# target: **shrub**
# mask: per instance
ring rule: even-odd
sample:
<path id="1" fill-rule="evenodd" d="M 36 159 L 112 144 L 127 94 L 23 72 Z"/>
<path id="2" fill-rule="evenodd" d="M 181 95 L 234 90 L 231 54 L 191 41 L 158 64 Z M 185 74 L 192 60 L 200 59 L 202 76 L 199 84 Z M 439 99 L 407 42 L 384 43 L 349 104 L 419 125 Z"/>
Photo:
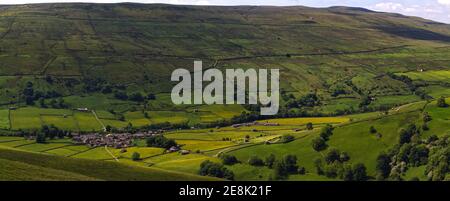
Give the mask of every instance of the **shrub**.
<path id="1" fill-rule="evenodd" d="M 248 161 L 249 164 L 253 166 L 263 166 L 264 164 L 263 160 L 256 156 L 251 156 Z"/>
<path id="2" fill-rule="evenodd" d="M 39 133 L 41 132 L 37 133 L 36 138 L 36 143 L 46 143 L 46 137 L 44 133 Z"/>
<path id="3" fill-rule="evenodd" d="M 168 149 L 173 146 L 177 146 L 176 142 L 172 139 L 169 139 L 165 137 L 162 135 L 155 135 L 157 136 L 152 136 L 146 139 L 146 143 L 148 147 L 156 147 Z"/>
<path id="4" fill-rule="evenodd" d="M 233 165 L 237 163 L 239 163 L 239 162 L 235 156 L 231 155 L 222 155 L 221 158 L 224 165 Z"/>
<path id="5" fill-rule="evenodd" d="M 270 155 L 266 157 L 265 161 L 265 165 L 270 168 L 273 168 L 273 166 L 276 160 L 276 158 L 274 154 L 270 154 Z"/>
<path id="6" fill-rule="evenodd" d="M 321 151 L 326 149 L 327 147 L 327 145 L 325 141 L 322 137 L 318 137 L 312 140 L 312 146 L 315 151 Z"/>
<path id="7" fill-rule="evenodd" d="M 365 165 L 361 163 L 358 163 L 353 166 L 353 180 L 358 181 L 363 181 L 367 180 L 367 176 L 366 169 Z"/>
<path id="8" fill-rule="evenodd" d="M 200 166 L 199 175 L 206 176 L 210 176 L 214 177 L 223 178 L 230 180 L 233 180 L 234 178 L 234 173 L 230 170 L 225 167 L 221 164 L 219 163 L 215 163 L 208 160 L 205 161 L 200 164 Z"/>
<path id="9" fill-rule="evenodd" d="M 291 135 L 284 135 L 283 137 L 282 135 L 281 142 L 283 143 L 287 143 L 295 140 L 295 137 Z"/>
<path id="10" fill-rule="evenodd" d="M 134 152 L 132 155 L 131 159 L 134 161 L 137 161 L 141 159 L 140 156 L 141 155 L 137 152 Z"/>
<path id="11" fill-rule="evenodd" d="M 437 106 L 440 107 L 447 107 L 448 106 L 446 102 L 444 97 L 442 95 L 437 101 Z"/>
<path id="12" fill-rule="evenodd" d="M 325 157 L 325 161 L 329 164 L 330 164 L 336 161 L 340 161 L 340 153 L 337 149 L 333 149 L 331 150 L 327 153 Z"/>

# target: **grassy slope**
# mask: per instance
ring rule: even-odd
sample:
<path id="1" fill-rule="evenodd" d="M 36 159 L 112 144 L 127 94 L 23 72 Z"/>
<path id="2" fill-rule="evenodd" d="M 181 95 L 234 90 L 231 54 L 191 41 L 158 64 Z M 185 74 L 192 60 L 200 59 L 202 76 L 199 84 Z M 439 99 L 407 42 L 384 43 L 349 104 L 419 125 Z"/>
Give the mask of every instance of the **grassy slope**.
<path id="1" fill-rule="evenodd" d="M 0 177 L 6 180 L 25 179 L 33 180 L 48 179 L 52 179 L 49 174 L 56 173 L 53 179 L 62 179 L 72 180 L 79 179 L 84 180 L 89 178 L 93 179 L 108 180 L 213 180 L 215 179 L 205 177 L 153 168 L 145 168 L 123 165 L 118 163 L 89 160 L 76 159 L 63 157 L 39 154 L 8 149 L 0 149 L 0 160 L 5 160 L 9 163 L 1 167 L 10 170 L 15 166 L 19 168 L 22 167 L 29 167 L 33 170 L 36 170 L 38 173 L 42 171 L 42 177 L 37 176 L 41 174 L 35 174 L 36 177 L 27 177 L 27 175 L 14 176 L 15 172 L 1 172 Z"/>
<path id="2" fill-rule="evenodd" d="M 388 149 L 398 142 L 398 129 L 410 123 L 415 123 L 419 116 L 419 111 L 397 114 L 391 116 L 358 122 L 338 127 L 334 130 L 333 135 L 328 142 L 329 148 L 336 148 L 340 150 L 349 153 L 352 163 L 362 162 L 366 165 L 369 175 L 374 176 L 375 170 L 375 160 L 379 153 Z M 229 154 L 237 156 L 240 161 L 247 162 L 250 156 L 256 155 L 263 158 L 273 153 L 279 158 L 288 154 L 293 154 L 298 157 L 299 165 L 305 167 L 311 174 L 308 176 L 299 177 L 295 179 L 307 180 L 311 179 L 309 176 L 315 177 L 314 159 L 322 158 L 326 151 L 320 152 L 314 151 L 311 146 L 311 140 L 317 135 L 317 131 L 312 131 L 309 135 L 286 144 L 258 145 L 229 152 Z M 379 139 L 374 135 L 369 133 L 370 126 L 374 126 L 381 135 L 383 136 Z M 255 168 L 253 167 L 236 168 L 237 174 L 242 174 L 241 171 L 247 172 Z M 257 174 L 252 177 L 254 179 Z M 245 178 L 251 177 L 247 175 Z"/>
<path id="3" fill-rule="evenodd" d="M 157 94 L 157 99 L 148 105 L 151 110 L 191 109 L 170 104 L 168 93 L 173 83 L 169 82 L 170 73 L 177 68 L 192 68 L 192 59 L 202 59 L 206 67 L 219 60 L 217 67 L 264 68 L 277 67 L 281 69 L 281 88 L 298 96 L 315 89 L 326 104 L 317 110 L 328 112 L 356 107 L 361 96 L 343 82 L 350 81 L 360 90 L 386 99 L 379 98 L 381 103 L 391 104 L 416 100 L 406 85 L 383 74 L 389 71 L 402 72 L 414 71 L 420 66 L 429 70 L 448 70 L 449 64 L 444 58 L 450 56 L 450 26 L 418 18 L 358 9 L 338 7 L 321 9 L 302 7 L 216 7 L 126 4 L 43 4 L 4 6 L 0 15 L 0 28 L 2 56 L 0 60 L 0 102 L 17 101 L 17 94 L 28 80 L 33 82 L 37 91 L 55 90 L 66 96 L 65 101 L 75 107 L 89 107 L 99 110 L 114 109 L 118 111 L 125 111 L 139 104 L 115 99 L 110 95 L 84 94 L 81 84 L 68 87 L 66 82 L 88 78 L 102 78 L 109 82 L 128 85 L 127 92 L 137 91 Z M 231 116 L 228 111 L 218 112 L 221 108 L 209 108 L 207 112 L 195 116 L 193 123 L 209 121 Z M 348 93 L 337 98 L 329 97 L 332 89 L 341 85 Z M 155 113 L 154 123 L 167 120 L 165 112 Z M 52 75 L 58 78 L 51 85 L 41 78 L 45 75 Z M 176 121 L 184 121 L 186 114 L 179 114 Z M 403 95 L 399 101 L 393 100 L 391 96 Z M 239 114 L 242 108 L 231 113 Z M 203 111 L 204 107 L 199 105 L 198 110 Z M 136 124 L 144 122 L 138 118 Z"/>

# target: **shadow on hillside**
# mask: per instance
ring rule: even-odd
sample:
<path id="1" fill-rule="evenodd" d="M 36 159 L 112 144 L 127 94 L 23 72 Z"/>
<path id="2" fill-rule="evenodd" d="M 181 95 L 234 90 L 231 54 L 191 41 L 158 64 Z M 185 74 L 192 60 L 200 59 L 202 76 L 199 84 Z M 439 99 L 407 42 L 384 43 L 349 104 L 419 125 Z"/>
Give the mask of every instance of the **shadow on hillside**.
<path id="1" fill-rule="evenodd" d="M 423 29 L 410 27 L 387 26 L 382 26 L 384 27 L 375 27 L 378 29 L 390 34 L 406 38 L 418 40 L 429 40 L 446 42 L 450 42 L 450 36 Z"/>

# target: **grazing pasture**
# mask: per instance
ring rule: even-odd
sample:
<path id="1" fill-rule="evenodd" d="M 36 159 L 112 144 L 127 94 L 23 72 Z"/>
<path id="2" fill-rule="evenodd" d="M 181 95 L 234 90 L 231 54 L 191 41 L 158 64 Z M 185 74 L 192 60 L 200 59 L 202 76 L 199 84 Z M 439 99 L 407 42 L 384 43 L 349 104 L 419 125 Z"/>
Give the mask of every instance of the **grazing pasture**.
<path id="1" fill-rule="evenodd" d="M 296 125 L 294 126 L 304 125 L 308 123 L 319 124 L 325 124 L 329 123 L 330 124 L 343 123 L 349 121 L 349 119 L 345 117 L 314 117 L 310 118 L 286 118 L 276 119 L 266 120 L 262 120 L 259 122 L 276 123 L 277 123 L 284 126 L 285 125 Z"/>
<path id="2" fill-rule="evenodd" d="M 446 82 L 450 83 L 450 70 L 426 70 L 422 72 L 418 71 L 412 71 L 404 73 L 397 73 L 400 75 L 404 75 L 414 80 L 419 80 L 435 82 L 439 81 Z"/>
<path id="3" fill-rule="evenodd" d="M 100 180 L 123 181 L 127 180 L 134 181 L 139 180 L 143 181 L 148 180 L 154 180 L 158 181 L 169 180 L 219 180 L 219 179 L 183 173 L 148 167 L 144 168 L 140 167 L 125 165 L 118 163 L 80 159 L 40 154 L 4 149 L 0 149 L 0 167 L 5 167 L 5 171 L 0 171 L 0 180 Z M 21 168 L 26 168 L 24 174 L 20 174 Z"/>
<path id="4" fill-rule="evenodd" d="M 10 128 L 9 111 L 10 110 L 5 109 L 1 110 L 0 108 L 0 129 L 8 129 Z"/>

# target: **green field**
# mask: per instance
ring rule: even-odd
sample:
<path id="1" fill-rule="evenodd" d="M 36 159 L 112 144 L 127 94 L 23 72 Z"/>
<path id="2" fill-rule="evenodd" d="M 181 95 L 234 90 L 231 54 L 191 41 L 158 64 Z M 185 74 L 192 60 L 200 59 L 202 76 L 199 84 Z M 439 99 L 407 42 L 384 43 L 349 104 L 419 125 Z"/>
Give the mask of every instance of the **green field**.
<path id="1" fill-rule="evenodd" d="M 260 122 L 265 123 L 265 122 L 272 123 L 277 123 L 284 126 L 285 125 L 304 125 L 308 123 L 319 124 L 324 124 L 331 123 L 329 124 L 338 123 L 343 123 L 347 121 L 349 121 L 349 119 L 344 117 L 320 117 L 316 118 L 294 118 L 276 119 L 264 121 L 260 121 Z"/>
<path id="2" fill-rule="evenodd" d="M 0 149 L 0 159 L 2 162 L 0 166 L 6 170 L 0 172 L 0 180 L 93 180 L 111 180 L 115 181 L 124 180 L 160 180 L 217 180 L 212 178 L 203 177 L 191 174 L 180 173 L 154 168 L 145 168 L 122 165 L 118 163 L 94 161 L 95 160 L 87 160 L 37 154 L 18 151 L 5 149 Z M 27 168 L 24 174 L 21 174 L 20 168 Z"/>
<path id="3" fill-rule="evenodd" d="M 184 155 L 177 153 L 166 153 L 164 149 L 145 147 L 145 141 L 136 141 L 139 146 L 128 148 L 123 152 L 119 149 L 100 147 L 90 149 L 86 146 L 72 146 L 69 139 L 54 139 L 45 144 L 37 144 L 33 141 L 17 137 L 0 137 L 0 147 L 13 148 L 31 152 L 38 152 L 78 159 L 86 159 L 111 163 L 116 163 L 139 167 L 146 168 L 151 167 L 191 174 L 196 174 L 199 168 L 200 163 L 206 160 L 221 161 L 216 157 L 222 153 L 236 156 L 241 163 L 227 167 L 234 172 L 236 180 L 269 180 L 273 175 L 273 170 L 266 167 L 258 167 L 250 166 L 247 162 L 250 157 L 255 156 L 264 158 L 270 154 L 275 154 L 278 159 L 290 153 L 296 155 L 298 159 L 298 164 L 306 169 L 306 175 L 290 175 L 287 180 L 318 181 L 335 179 L 319 175 L 315 172 L 314 163 L 316 159 L 323 158 L 326 151 L 320 152 L 314 151 L 311 146 L 311 140 L 317 136 L 320 129 L 325 123 L 331 123 L 336 126 L 328 143 L 328 150 L 334 148 L 349 153 L 351 163 L 364 163 L 370 176 L 375 177 L 375 160 L 379 153 L 387 151 L 398 142 L 398 130 L 410 123 L 420 123 L 421 110 L 427 102 L 416 102 L 393 108 L 387 115 L 376 112 L 335 117 L 299 118 L 273 119 L 264 121 L 280 123 L 280 126 L 253 126 L 237 128 L 226 127 L 222 128 L 186 130 L 168 132 L 165 136 L 176 140 L 182 149 L 191 151 L 191 154 Z M 430 130 L 423 133 L 423 138 L 436 133 L 442 136 L 450 133 L 448 129 L 448 108 L 438 108 L 435 101 L 427 104 L 425 110 L 433 118 L 429 123 Z M 402 176 L 406 179 L 418 177 L 424 180 L 423 169 L 412 168 Z M 287 134 L 295 136 L 295 140 L 286 144 L 278 143 L 276 139 Z M 301 126 L 308 122 L 313 122 L 315 130 L 306 130 Z M 131 155 L 136 152 L 140 154 L 142 160 L 132 162 Z M 373 135 L 368 131 L 371 126 L 375 127 L 380 136 Z M 41 179 L 53 179 L 45 177 L 45 169 L 43 171 Z M 242 140 L 247 136 L 249 136 L 249 143 Z M 272 141 L 276 144 L 265 144 L 266 141 Z M 232 141 L 222 141 L 229 137 Z M 300 128 L 300 132 L 293 130 Z"/>
<path id="4" fill-rule="evenodd" d="M 274 170 L 267 167 L 253 167 L 248 160 L 254 156 L 263 158 L 273 153 L 279 159 L 289 154 L 295 155 L 299 166 L 306 169 L 305 175 L 291 174 L 285 180 L 337 180 L 329 176 L 319 175 L 314 164 L 316 159 L 324 159 L 329 150 L 335 148 L 349 154 L 349 164 L 361 163 L 365 165 L 370 180 L 377 180 L 376 161 L 378 154 L 394 149 L 408 133 L 399 132 L 410 124 L 416 124 L 414 138 L 405 143 L 426 143 L 426 139 L 433 135 L 443 137 L 450 134 L 450 107 L 438 107 L 436 101 L 441 96 L 450 97 L 450 54 L 450 29 L 448 25 L 421 18 L 347 7 L 313 8 L 299 6 L 277 7 L 255 6 L 201 6 L 123 3 L 119 4 L 51 3 L 47 4 L 12 5 L 2 6 L 0 16 L 0 180 L 216 180 L 198 176 L 199 165 L 207 159 L 220 163 L 222 154 L 235 155 L 241 163 L 226 167 L 234 172 L 236 180 L 273 180 Z M 196 59 L 203 61 L 203 69 L 266 69 L 277 68 L 280 72 L 280 112 L 272 118 L 258 116 L 262 105 L 194 104 L 173 105 L 170 94 L 176 82 L 170 81 L 174 69 L 184 68 L 193 73 L 193 63 Z M 170 153 L 162 148 L 146 147 L 145 140 L 136 140 L 138 146 L 121 149 L 73 145 L 70 138 L 54 139 L 47 138 L 44 144 L 24 137 L 37 132 L 46 125 L 53 125 L 62 130 L 77 133 L 141 132 L 153 126 L 165 127 L 164 136 L 175 141 L 184 150 L 189 150 L 190 154 Z M 312 147 L 312 140 L 318 137 L 327 123 L 334 126 L 333 135 L 326 138 L 327 149 L 317 152 Z M 423 164 L 419 167 L 411 167 L 400 175 L 403 179 L 419 178 L 427 181 Z M 262 123 L 277 123 L 272 126 L 257 125 L 234 128 L 231 124 L 255 121 Z M 136 152 L 141 155 L 141 160 L 133 160 L 131 155 Z M 424 124 L 425 111 L 432 118 Z M 306 128 L 308 123 L 313 123 L 313 129 Z M 431 142 L 425 146 L 428 151 Z"/>
<path id="5" fill-rule="evenodd" d="M 0 129 L 9 129 L 10 125 L 9 114 L 9 110 L 0 110 Z"/>
<path id="6" fill-rule="evenodd" d="M 431 71 L 417 72 L 418 71 L 415 72 L 413 71 L 405 73 L 399 73 L 399 75 L 404 75 L 409 77 L 414 80 L 433 81 L 435 81 L 450 82 L 450 71 L 448 70 L 429 70 Z"/>

